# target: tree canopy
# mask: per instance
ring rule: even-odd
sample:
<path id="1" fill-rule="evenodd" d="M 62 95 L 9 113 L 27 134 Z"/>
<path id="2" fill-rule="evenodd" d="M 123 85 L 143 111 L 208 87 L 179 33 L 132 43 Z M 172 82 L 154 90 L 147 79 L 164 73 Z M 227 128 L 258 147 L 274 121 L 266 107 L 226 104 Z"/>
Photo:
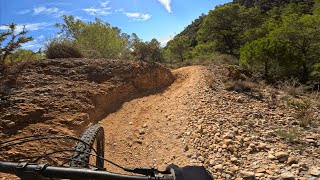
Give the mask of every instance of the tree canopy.
<path id="1" fill-rule="evenodd" d="M 85 23 L 78 19 L 77 20 L 72 16 L 64 16 L 64 23 L 59 23 L 55 25 L 61 28 L 61 32 L 64 36 L 64 38 L 68 38 L 74 41 L 78 48 L 82 50 L 82 53 L 89 57 L 115 58 L 121 58 L 124 53 L 125 55 L 127 50 L 128 44 L 128 34 L 122 33 L 120 29 L 116 27 L 111 27 L 110 24 L 99 19 L 95 19 L 95 22 L 91 22 Z"/>
<path id="2" fill-rule="evenodd" d="M 172 58 L 180 59 L 184 61 L 188 58 L 196 59 L 203 56 L 206 57 L 214 55 L 218 53 L 227 54 L 237 57 L 241 66 L 250 70 L 257 75 L 269 81 L 277 80 L 285 78 L 298 78 L 303 83 L 307 83 L 311 80 L 320 82 L 319 76 L 320 58 L 320 0 L 234 0 L 233 2 L 218 6 L 213 9 L 206 15 L 202 15 L 168 43 L 164 52 L 175 56 L 165 56 Z M 189 42 L 196 39 L 196 43 Z"/>

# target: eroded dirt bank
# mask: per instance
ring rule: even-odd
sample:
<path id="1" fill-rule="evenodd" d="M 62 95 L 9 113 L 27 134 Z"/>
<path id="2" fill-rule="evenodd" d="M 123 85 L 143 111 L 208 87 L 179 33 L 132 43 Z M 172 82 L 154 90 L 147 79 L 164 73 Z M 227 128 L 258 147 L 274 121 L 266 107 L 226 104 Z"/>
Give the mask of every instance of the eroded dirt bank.
<path id="1" fill-rule="evenodd" d="M 86 127 L 91 123 L 96 123 L 109 113 L 115 110 L 124 102 L 145 94 L 157 92 L 171 84 L 175 80 L 169 70 L 158 64 L 134 61 L 130 61 L 81 59 L 57 59 L 51 60 L 37 61 L 27 65 L 23 71 L 19 74 L 16 84 L 9 89 L 5 86 L 1 86 L 0 117 L 0 134 L 1 140 L 35 134 L 58 133 L 62 133 L 79 136 Z M 39 146 L 31 147 L 18 146 L 17 149 L 10 149 L 6 151 L 2 151 L 0 157 L 3 159 L 10 159 L 26 155 L 39 153 Z"/>

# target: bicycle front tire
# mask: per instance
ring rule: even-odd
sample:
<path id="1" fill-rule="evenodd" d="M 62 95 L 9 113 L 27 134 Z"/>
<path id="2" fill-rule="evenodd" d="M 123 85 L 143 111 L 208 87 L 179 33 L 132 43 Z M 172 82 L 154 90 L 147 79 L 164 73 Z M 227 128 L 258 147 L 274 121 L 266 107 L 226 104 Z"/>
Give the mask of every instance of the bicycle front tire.
<path id="1" fill-rule="evenodd" d="M 72 156 L 72 161 L 70 162 L 70 166 L 73 167 L 90 168 L 90 166 L 93 166 L 99 169 L 104 169 L 104 129 L 98 124 L 92 126 L 87 129 L 86 130 L 81 137 L 81 141 L 77 142 L 76 147 L 75 145 L 75 150 Z M 95 164 L 90 164 L 90 157 L 95 157 Z M 96 154 L 95 153 L 95 152 L 91 150 L 95 148 Z M 92 155 L 95 154 L 94 156 Z"/>

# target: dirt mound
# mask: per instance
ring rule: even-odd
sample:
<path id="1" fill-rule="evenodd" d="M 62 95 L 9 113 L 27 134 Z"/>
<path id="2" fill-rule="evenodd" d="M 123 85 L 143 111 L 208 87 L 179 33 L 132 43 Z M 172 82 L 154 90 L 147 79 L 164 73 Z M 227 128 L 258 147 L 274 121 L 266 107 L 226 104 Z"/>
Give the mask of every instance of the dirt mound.
<path id="1" fill-rule="evenodd" d="M 91 123 L 95 123 L 102 119 L 109 113 L 117 109 L 123 102 L 148 93 L 159 91 L 172 83 L 174 79 L 170 71 L 159 64 L 134 61 L 80 59 L 57 59 L 55 60 L 49 60 L 32 62 L 26 66 L 18 77 L 15 85 L 9 89 L 7 88 L 1 88 L 6 92 L 2 92 L 0 104 L 0 136 L 2 140 L 7 138 L 38 133 L 44 133 L 48 132 L 53 133 L 62 132 L 77 135 L 81 133 L 84 128 Z"/>

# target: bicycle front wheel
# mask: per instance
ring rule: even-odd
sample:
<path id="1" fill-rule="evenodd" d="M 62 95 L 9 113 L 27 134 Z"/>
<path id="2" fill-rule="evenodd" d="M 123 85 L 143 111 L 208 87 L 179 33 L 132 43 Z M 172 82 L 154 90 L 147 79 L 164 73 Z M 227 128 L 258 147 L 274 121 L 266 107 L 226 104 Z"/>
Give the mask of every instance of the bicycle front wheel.
<path id="1" fill-rule="evenodd" d="M 81 141 L 77 142 L 76 147 L 75 145 L 75 150 L 72 156 L 72 160 L 70 164 L 71 167 L 92 168 L 92 167 L 100 169 L 104 169 L 104 132 L 103 127 L 102 127 L 98 124 L 97 124 L 90 127 L 85 131 L 81 137 Z"/>

